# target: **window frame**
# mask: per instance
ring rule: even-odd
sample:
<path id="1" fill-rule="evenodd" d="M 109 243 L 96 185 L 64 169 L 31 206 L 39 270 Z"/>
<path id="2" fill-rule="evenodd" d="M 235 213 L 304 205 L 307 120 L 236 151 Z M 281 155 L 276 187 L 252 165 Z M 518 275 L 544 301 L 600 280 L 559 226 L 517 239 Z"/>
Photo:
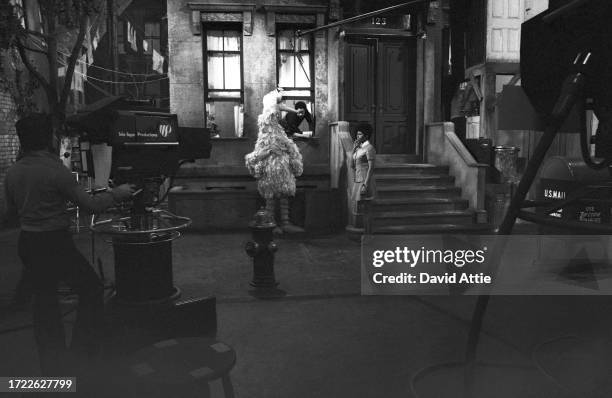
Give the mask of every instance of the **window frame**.
<path id="1" fill-rule="evenodd" d="M 235 22 L 229 23 L 201 23 L 201 30 L 203 57 L 203 73 L 204 79 L 203 83 L 204 89 L 204 99 L 205 103 L 219 101 L 228 101 L 237 102 L 244 105 L 244 55 L 243 24 Z M 208 79 L 208 57 L 209 53 L 236 54 L 240 55 L 240 89 L 210 89 Z M 240 51 L 210 50 L 207 49 L 207 33 L 212 30 L 231 31 L 235 31 L 239 33 L 239 37 Z M 210 92 L 239 92 L 239 97 L 210 97 Z M 224 77 L 223 81 L 225 86 L 225 63 L 224 63 L 223 73 Z M 223 58 L 225 62 L 225 56 Z"/>
<path id="2" fill-rule="evenodd" d="M 295 82 L 297 66 L 298 61 L 293 50 L 280 50 L 280 31 L 292 30 L 294 31 L 309 29 L 313 27 L 312 25 L 282 24 L 276 24 L 276 84 L 285 91 L 297 91 L 299 90 L 311 92 L 308 97 L 292 95 L 284 95 L 282 99 L 301 100 L 306 100 L 314 104 L 315 98 L 315 80 L 314 76 L 315 70 L 314 65 L 315 49 L 314 47 L 315 41 L 312 35 L 308 35 L 308 50 L 300 50 L 299 54 L 308 54 L 311 61 L 309 66 L 310 78 L 310 87 L 294 87 L 280 86 L 280 77 L 281 55 L 284 54 L 291 54 L 294 58 L 294 82 Z"/>
<path id="3" fill-rule="evenodd" d="M 117 41 L 117 52 L 120 56 L 127 53 L 125 42 L 126 42 L 127 34 L 127 21 L 121 20 L 120 19 L 119 25 L 116 30 L 117 30 L 117 35 L 116 33 Z"/>
<path id="4" fill-rule="evenodd" d="M 162 23 L 160 19 L 160 21 L 154 20 L 145 20 L 143 23 L 143 38 L 140 50 L 141 50 L 142 55 L 153 55 L 153 49 L 152 40 L 157 40 L 159 43 L 159 50 L 155 50 L 162 54 L 163 54 L 162 43 L 161 36 L 162 38 Z M 158 36 L 147 36 L 146 33 L 147 30 L 146 25 L 148 24 L 153 24 L 158 25 Z M 144 41 L 148 41 L 150 48 L 149 52 L 145 51 L 144 46 Z"/>

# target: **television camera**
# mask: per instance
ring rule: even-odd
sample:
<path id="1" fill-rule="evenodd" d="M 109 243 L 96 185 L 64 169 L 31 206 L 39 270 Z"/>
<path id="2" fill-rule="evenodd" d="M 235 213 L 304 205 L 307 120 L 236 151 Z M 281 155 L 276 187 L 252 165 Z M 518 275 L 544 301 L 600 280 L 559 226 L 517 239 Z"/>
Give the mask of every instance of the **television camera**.
<path id="1" fill-rule="evenodd" d="M 106 164 L 94 165 L 90 160 L 89 173 L 93 174 L 94 166 L 105 166 L 110 169 L 110 179 L 113 185 L 128 183 L 136 185 L 136 192 L 131 202 L 121 204 L 117 210 L 122 214 L 129 214 L 132 221 L 144 219 L 146 215 L 155 214 L 158 206 L 163 202 L 172 186 L 176 174 L 182 164 L 202 158 L 210 158 L 211 148 L 208 131 L 203 128 L 191 128 L 179 127 L 176 115 L 162 112 L 155 108 L 149 108 L 136 101 L 127 101 L 120 97 L 111 97 L 88 106 L 67 120 L 67 124 L 81 140 L 96 144 L 105 144 L 112 147 L 111 156 L 98 161 Z M 125 224 L 125 229 L 134 232 L 143 229 L 140 222 Z"/>
<path id="2" fill-rule="evenodd" d="M 154 302 L 178 298 L 179 290 L 173 286 L 171 242 L 180 236 L 178 231 L 190 225 L 191 219 L 170 213 L 161 206 L 173 184 L 174 178 L 183 163 L 197 159 L 210 157 L 211 148 L 208 130 L 201 128 L 184 128 L 179 126 L 176 115 L 136 105 L 116 96 L 97 104 L 93 104 L 67 120 L 67 125 L 74 129 L 82 141 L 99 144 L 105 144 L 112 147 L 111 156 L 95 162 L 105 163 L 106 169 L 110 168 L 110 179 L 114 185 L 129 183 L 137 186 L 132 200 L 118 205 L 114 212 L 102 219 L 92 216 L 90 229 L 95 233 L 111 237 L 115 255 L 115 276 L 116 298 L 131 302 Z"/>

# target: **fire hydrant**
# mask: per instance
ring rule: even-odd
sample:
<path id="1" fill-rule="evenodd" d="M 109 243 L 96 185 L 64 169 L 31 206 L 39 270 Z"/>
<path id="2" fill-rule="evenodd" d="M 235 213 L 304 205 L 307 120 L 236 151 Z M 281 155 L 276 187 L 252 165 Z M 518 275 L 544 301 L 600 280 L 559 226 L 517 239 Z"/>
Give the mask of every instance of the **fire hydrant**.
<path id="1" fill-rule="evenodd" d="M 255 214 L 253 220 L 249 225 L 252 232 L 252 241 L 247 242 L 245 249 L 247 254 L 253 258 L 253 268 L 254 272 L 253 279 L 250 284 L 255 288 L 274 289 L 279 283 L 275 280 L 274 269 L 274 255 L 277 250 L 277 246 L 273 239 L 273 231 L 276 226 L 273 215 L 262 206 Z"/>

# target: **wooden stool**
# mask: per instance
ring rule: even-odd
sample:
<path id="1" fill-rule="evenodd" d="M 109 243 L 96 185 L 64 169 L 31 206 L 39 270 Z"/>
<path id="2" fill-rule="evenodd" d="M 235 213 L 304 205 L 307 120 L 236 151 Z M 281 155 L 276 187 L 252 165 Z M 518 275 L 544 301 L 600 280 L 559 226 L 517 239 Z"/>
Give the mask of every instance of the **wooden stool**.
<path id="1" fill-rule="evenodd" d="M 212 397 L 223 396 L 227 398 L 234 398 L 233 388 L 229 374 L 236 361 L 235 351 L 229 346 L 221 342 L 205 338 L 180 338 L 161 341 L 138 351 L 130 356 L 127 364 L 130 377 L 134 382 L 133 387 L 142 393 L 146 391 L 148 397 L 154 396 L 167 397 Z M 202 382 L 206 382 L 207 390 L 202 392 Z M 210 383 L 220 378 L 220 387 L 218 382 Z"/>

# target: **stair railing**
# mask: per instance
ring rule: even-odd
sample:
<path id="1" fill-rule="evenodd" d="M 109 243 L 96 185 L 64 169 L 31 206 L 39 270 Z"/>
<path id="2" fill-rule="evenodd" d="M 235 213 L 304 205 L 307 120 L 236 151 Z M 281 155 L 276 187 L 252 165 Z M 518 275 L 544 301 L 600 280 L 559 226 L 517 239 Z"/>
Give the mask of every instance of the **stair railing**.
<path id="1" fill-rule="evenodd" d="M 477 211 L 476 222 L 481 223 L 486 222 L 485 202 L 486 172 L 488 165 L 477 162 L 454 132 L 454 124 L 449 122 L 426 124 L 425 145 L 425 151 L 426 161 L 431 164 L 448 166 L 450 175 L 455 176 L 455 186 L 462 188 L 462 198 L 468 200 L 471 208 Z"/>

